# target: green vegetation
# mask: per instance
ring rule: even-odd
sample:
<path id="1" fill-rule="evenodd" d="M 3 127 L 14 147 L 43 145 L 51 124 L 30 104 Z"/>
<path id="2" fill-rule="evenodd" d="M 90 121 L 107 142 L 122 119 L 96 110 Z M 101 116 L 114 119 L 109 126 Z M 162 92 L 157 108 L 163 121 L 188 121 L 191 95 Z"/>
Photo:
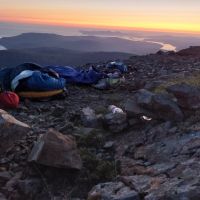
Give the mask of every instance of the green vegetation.
<path id="1" fill-rule="evenodd" d="M 166 92 L 166 88 L 173 85 L 177 84 L 184 83 L 194 86 L 200 87 L 200 75 L 198 72 L 197 74 L 193 74 L 188 76 L 188 77 L 175 78 L 167 80 L 165 83 L 163 83 L 154 89 L 154 92 L 158 93 L 162 93 Z"/>
<path id="2" fill-rule="evenodd" d="M 118 170 L 119 168 L 114 161 L 110 161 L 98 158 L 97 156 L 86 148 L 82 148 L 80 151 L 81 157 L 82 158 L 85 171 L 87 179 L 91 182 L 95 182 L 108 181 L 113 179 L 118 174 Z"/>

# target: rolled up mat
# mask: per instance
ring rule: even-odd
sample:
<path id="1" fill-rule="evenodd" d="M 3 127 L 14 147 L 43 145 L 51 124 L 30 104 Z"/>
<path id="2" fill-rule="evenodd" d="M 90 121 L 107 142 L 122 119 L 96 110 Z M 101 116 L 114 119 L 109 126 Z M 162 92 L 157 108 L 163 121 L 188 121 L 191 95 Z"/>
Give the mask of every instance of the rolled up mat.
<path id="1" fill-rule="evenodd" d="M 32 91 L 18 92 L 18 94 L 20 97 L 27 98 L 35 99 L 46 98 L 55 96 L 60 94 L 63 93 L 63 90 L 54 90 L 52 91 L 44 91 L 40 92 L 36 91 Z"/>

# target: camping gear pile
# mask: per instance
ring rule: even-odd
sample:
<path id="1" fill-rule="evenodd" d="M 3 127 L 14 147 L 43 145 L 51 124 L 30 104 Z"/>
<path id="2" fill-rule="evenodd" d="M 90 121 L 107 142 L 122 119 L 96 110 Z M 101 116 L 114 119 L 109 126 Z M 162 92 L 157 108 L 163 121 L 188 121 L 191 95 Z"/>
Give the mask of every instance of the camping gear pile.
<path id="1" fill-rule="evenodd" d="M 98 89 L 108 89 L 118 84 L 122 81 L 122 74 L 128 71 L 127 66 L 120 62 L 111 62 L 104 66 L 105 67 L 99 66 L 97 68 L 91 67 L 87 70 L 80 69 L 68 66 L 41 66 L 37 64 L 31 63 L 25 63 L 18 66 L 14 68 L 7 68 L 0 70 L 0 85 L 2 92 L 10 91 L 12 92 L 2 93 L 0 97 L 0 106 L 5 106 L 9 108 L 16 108 L 19 102 L 19 97 L 25 98 L 38 99 L 44 98 L 51 97 L 61 94 L 65 91 L 65 87 L 67 87 L 72 84 L 90 85 Z M 12 99 L 13 97 L 13 102 L 8 103 L 10 101 L 4 99 Z M 5 101 L 5 105 L 1 102 Z"/>

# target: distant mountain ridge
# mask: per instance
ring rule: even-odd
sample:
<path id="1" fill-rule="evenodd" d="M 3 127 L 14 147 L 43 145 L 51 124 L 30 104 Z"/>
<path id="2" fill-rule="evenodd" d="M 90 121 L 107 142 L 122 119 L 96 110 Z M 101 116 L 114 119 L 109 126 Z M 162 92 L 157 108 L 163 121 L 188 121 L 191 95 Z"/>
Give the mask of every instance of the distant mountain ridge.
<path id="1" fill-rule="evenodd" d="M 141 55 L 157 52 L 162 46 L 158 44 L 152 44 L 144 42 L 134 41 L 123 39 L 116 37 L 108 37 L 86 36 L 63 36 L 54 34 L 42 33 L 25 33 L 20 35 L 12 37 L 5 37 L 0 40 L 0 44 L 4 46 L 9 49 L 13 49 L 36 48 L 46 47 L 57 48 L 62 48 L 70 50 L 88 52 L 121 52 L 134 54 Z"/>

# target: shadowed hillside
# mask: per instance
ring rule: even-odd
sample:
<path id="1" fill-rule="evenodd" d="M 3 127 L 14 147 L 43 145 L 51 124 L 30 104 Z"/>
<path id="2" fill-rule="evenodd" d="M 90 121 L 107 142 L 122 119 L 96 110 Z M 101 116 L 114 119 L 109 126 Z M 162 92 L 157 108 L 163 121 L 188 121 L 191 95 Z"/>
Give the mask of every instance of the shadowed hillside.
<path id="1" fill-rule="evenodd" d="M 14 50 L 0 51 L 0 67 L 6 67 L 15 66 L 22 63 L 27 62 L 33 62 L 40 63 L 44 65 L 83 65 L 87 63 L 91 63 L 102 62 L 109 60 L 121 59 L 125 59 L 131 56 L 132 55 L 127 53 L 109 52 L 88 52 L 74 51 L 65 49 L 57 48 L 34 48 L 32 49 L 26 49 Z"/>
<path id="2" fill-rule="evenodd" d="M 115 37 L 107 37 L 85 36 L 63 36 L 54 34 L 38 33 L 27 33 L 12 37 L 7 37 L 0 39 L 0 44 L 4 46 L 9 49 L 13 49 L 36 48 L 45 47 L 64 48 L 70 50 L 82 51 L 87 52 L 124 52 L 128 53 L 141 55 L 142 54 L 154 53 L 159 50 L 161 46 L 157 44 L 152 44 L 144 42 L 133 41 L 119 38 Z"/>

